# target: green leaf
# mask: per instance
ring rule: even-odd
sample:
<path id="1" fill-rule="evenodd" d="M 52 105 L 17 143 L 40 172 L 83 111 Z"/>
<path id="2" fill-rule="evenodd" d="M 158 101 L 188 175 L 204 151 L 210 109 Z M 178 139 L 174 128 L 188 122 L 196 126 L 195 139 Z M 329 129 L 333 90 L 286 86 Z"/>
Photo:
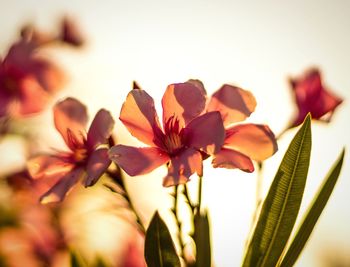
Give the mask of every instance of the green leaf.
<path id="1" fill-rule="evenodd" d="M 195 242 L 196 246 L 196 265 L 194 266 L 201 267 L 211 267 L 211 247 L 209 222 L 208 217 L 207 211 L 206 211 L 202 214 L 198 212 L 195 216 L 194 219 L 194 228 L 195 226 L 193 238 Z"/>
<path id="2" fill-rule="evenodd" d="M 280 265 L 285 267 L 288 266 L 293 266 L 304 247 L 313 230 L 316 223 L 324 208 L 327 203 L 337 181 L 342 167 L 345 152 L 344 148 L 341 154 L 332 168 L 328 174 L 318 192 L 315 196 L 302 223 L 286 253 Z"/>
<path id="3" fill-rule="evenodd" d="M 262 208 L 253 236 L 250 242 L 245 255 L 243 265 L 244 267 L 275 266 L 281 255 L 288 240 L 296 220 L 299 210 L 305 186 L 309 166 L 311 147 L 311 118 L 308 114 L 303 124 L 291 142 L 284 156 L 264 202 Z"/>
<path id="4" fill-rule="evenodd" d="M 173 242 L 169 231 L 166 225 L 157 212 L 156 211 L 146 232 L 145 245 L 145 257 L 148 267 L 180 267 L 180 261 L 178 256 Z"/>

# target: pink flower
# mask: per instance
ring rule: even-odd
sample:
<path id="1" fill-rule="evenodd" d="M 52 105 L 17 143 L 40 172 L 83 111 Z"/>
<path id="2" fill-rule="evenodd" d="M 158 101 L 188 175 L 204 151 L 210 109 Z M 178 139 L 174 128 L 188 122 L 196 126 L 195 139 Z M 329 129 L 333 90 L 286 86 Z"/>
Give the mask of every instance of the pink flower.
<path id="1" fill-rule="evenodd" d="M 88 119 L 86 107 L 76 99 L 68 98 L 54 105 L 54 121 L 56 128 L 62 136 L 66 144 L 70 150 L 69 152 L 59 152 L 53 155 L 41 155 L 29 160 L 28 165 L 29 172 L 34 179 L 43 179 L 52 186 L 41 198 L 41 202 L 52 202 L 61 201 L 68 192 L 79 180 L 83 179 L 85 186 L 91 186 L 96 183 L 100 177 L 110 165 L 110 160 L 108 157 L 107 148 L 100 146 L 106 143 L 111 134 L 114 125 L 114 121 L 109 112 L 103 109 L 99 110 L 91 124 L 91 125 L 86 135 L 85 128 Z"/>
<path id="2" fill-rule="evenodd" d="M 237 168 L 247 172 L 254 172 L 254 166 L 252 160 L 261 161 L 266 159 L 274 154 L 277 150 L 277 143 L 274 134 L 267 125 L 254 124 L 250 123 L 237 125 L 236 123 L 245 120 L 254 110 L 256 106 L 256 101 L 254 97 L 250 92 L 234 86 L 225 84 L 217 91 L 212 95 L 207 108 L 208 112 L 219 111 L 221 115 L 226 131 L 225 140 L 221 150 L 214 154 L 212 163 L 214 167 Z M 202 86 L 199 81 L 195 81 L 198 86 Z"/>
<path id="3" fill-rule="evenodd" d="M 208 154 L 213 154 L 219 152 L 224 140 L 224 129 L 220 113 L 215 111 L 206 113 L 201 115 L 204 110 L 206 100 L 205 95 L 205 91 L 197 87 L 190 83 L 169 84 L 162 98 L 163 114 L 163 128 L 161 128 L 155 108 L 153 99 L 143 90 L 139 89 L 134 89 L 129 93 L 125 102 L 122 107 L 120 115 L 120 119 L 128 129 L 132 135 L 150 147 L 139 148 L 122 145 L 118 145 L 111 148 L 110 153 L 110 158 L 124 170 L 128 174 L 132 176 L 145 174 L 164 164 L 168 163 L 168 174 L 164 177 L 163 186 L 171 186 L 187 182 L 192 174 L 196 173 L 202 176 L 202 157 L 201 152 Z"/>
<path id="4" fill-rule="evenodd" d="M 0 117 L 9 116 L 20 116 L 29 115 L 41 111 L 45 106 L 49 98 L 49 95 L 61 88 L 63 80 L 63 73 L 57 66 L 47 59 L 43 58 L 39 53 L 40 49 L 36 41 L 23 39 L 11 46 L 8 53 L 2 61 L 0 60 Z"/>
<path id="5" fill-rule="evenodd" d="M 298 113 L 296 117 L 289 128 L 297 126 L 302 123 L 306 115 L 310 112 L 313 119 L 329 122 L 332 116 L 335 109 L 341 104 L 343 100 L 332 93 L 328 89 L 322 82 L 321 77 L 320 71 L 316 68 L 312 68 L 305 72 L 305 74 L 298 78 L 290 79 L 290 84 L 295 97 L 295 99 L 298 109 Z"/>

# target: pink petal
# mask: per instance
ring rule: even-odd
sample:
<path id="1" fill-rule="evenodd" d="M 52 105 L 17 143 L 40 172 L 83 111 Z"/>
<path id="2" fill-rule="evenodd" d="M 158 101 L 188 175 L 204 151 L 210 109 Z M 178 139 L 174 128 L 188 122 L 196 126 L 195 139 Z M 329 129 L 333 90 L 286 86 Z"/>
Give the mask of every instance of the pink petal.
<path id="1" fill-rule="evenodd" d="M 74 138 L 81 143 L 83 143 L 83 138 L 85 131 L 85 127 L 88 119 L 86 107 L 80 102 L 73 98 L 67 98 L 62 101 L 57 103 L 54 107 L 54 121 L 56 128 L 60 133 L 68 146 L 72 149 L 72 145 L 70 140 L 71 138 L 68 129 L 69 129 Z"/>
<path id="2" fill-rule="evenodd" d="M 323 89 L 321 78 L 321 75 L 318 69 L 313 68 L 305 72 L 305 74 L 298 78 L 294 79 L 290 79 L 290 83 L 295 94 L 296 101 L 299 107 L 309 103 L 309 104 L 315 102 L 319 97 L 320 93 Z"/>
<path id="3" fill-rule="evenodd" d="M 107 110 L 103 109 L 99 110 L 90 126 L 87 137 L 87 141 L 90 148 L 95 148 L 101 144 L 106 143 L 107 140 L 111 135 L 114 125 L 114 121 L 111 115 Z"/>
<path id="4" fill-rule="evenodd" d="M 244 124 L 236 126 L 227 129 L 224 147 L 231 148 L 240 152 L 254 160 L 261 161 L 266 159 L 274 154 L 277 150 L 277 142 L 275 137 L 273 133 L 268 126 L 264 125 L 252 124 Z"/>
<path id="5" fill-rule="evenodd" d="M 49 203 L 62 201 L 72 188 L 79 180 L 83 172 L 83 168 L 78 168 L 68 173 L 64 176 L 48 191 L 40 198 L 40 202 L 44 204 Z"/>
<path id="6" fill-rule="evenodd" d="M 183 184 L 189 181 L 191 175 L 196 172 L 199 176 L 202 176 L 202 158 L 201 153 L 192 148 L 190 148 L 171 158 L 170 164 L 168 168 L 168 174 L 164 177 L 163 184 L 164 187 L 169 187 L 174 185 Z"/>
<path id="7" fill-rule="evenodd" d="M 202 150 L 208 154 L 212 154 L 218 152 L 221 148 L 224 142 L 225 135 L 225 131 L 221 117 L 219 112 L 214 111 L 206 113 L 194 119 L 188 124 L 184 130 L 185 141 L 188 146 L 196 148 Z"/>
<path id="8" fill-rule="evenodd" d="M 108 155 L 108 149 L 104 148 L 97 150 L 93 152 L 88 161 L 86 169 L 87 175 L 87 177 L 85 181 L 85 186 L 90 186 L 94 185 L 101 176 L 102 176 L 109 166 L 111 162 Z"/>
<path id="9" fill-rule="evenodd" d="M 157 134 L 160 130 L 159 122 L 154 105 L 153 99 L 143 90 L 138 89 L 134 89 L 128 94 L 127 98 L 122 107 L 120 115 L 120 119 L 128 129 L 131 134 L 138 139 L 143 142 L 149 145 L 153 146 Z"/>
<path id="10" fill-rule="evenodd" d="M 199 88 L 202 92 L 202 94 L 206 96 L 207 94 L 205 88 L 203 84 L 200 80 L 196 79 L 191 79 L 186 82 L 189 83 L 190 83 L 194 85 Z"/>
<path id="11" fill-rule="evenodd" d="M 256 105 L 256 101 L 254 97 L 251 92 L 242 89 L 234 86 L 225 84 L 217 91 L 213 94 L 210 100 L 208 107 L 208 111 L 220 111 L 225 127 L 233 123 L 242 121 L 249 117 L 251 113 L 255 110 Z"/>
<path id="12" fill-rule="evenodd" d="M 42 111 L 46 105 L 48 101 L 48 95 L 33 77 L 28 77 L 18 82 L 19 90 L 20 90 L 20 94 L 17 100 L 18 102 L 18 115 L 28 115 L 36 113 Z"/>
<path id="13" fill-rule="evenodd" d="M 234 150 L 224 148 L 216 154 L 215 153 L 214 158 L 212 162 L 214 168 L 224 168 L 233 169 L 237 168 L 242 170 L 243 171 L 248 172 L 252 172 L 254 171 L 254 167 L 253 163 L 250 158 L 239 152 Z"/>
<path id="14" fill-rule="evenodd" d="M 320 99 L 316 104 L 315 111 L 312 112 L 312 117 L 315 118 L 321 118 L 328 113 L 333 113 L 336 108 L 344 101 L 329 91 L 323 90 L 320 95 Z"/>
<path id="15" fill-rule="evenodd" d="M 170 118 L 174 117 L 175 119 L 179 120 L 180 129 L 187 125 L 190 121 L 196 117 L 201 114 L 205 107 L 206 98 L 203 89 L 189 82 L 185 83 L 172 84 L 167 87 L 166 91 L 163 96 L 162 100 L 163 112 L 163 125 L 166 125 Z"/>
<path id="16" fill-rule="evenodd" d="M 64 173 L 69 171 L 73 168 L 73 164 L 69 164 L 58 157 L 54 156 L 46 155 L 42 155 L 29 159 L 27 163 L 27 168 L 30 175 L 33 179 L 37 179 L 44 178 L 49 176 L 53 176 L 60 173 Z"/>
<path id="17" fill-rule="evenodd" d="M 116 163 L 120 167 L 130 176 L 135 176 L 145 174 L 150 172 L 156 168 L 164 164 L 169 161 L 169 156 L 161 150 L 157 148 L 138 148 L 130 146 L 120 145 L 116 145 L 110 149 L 109 154 L 110 159 Z"/>

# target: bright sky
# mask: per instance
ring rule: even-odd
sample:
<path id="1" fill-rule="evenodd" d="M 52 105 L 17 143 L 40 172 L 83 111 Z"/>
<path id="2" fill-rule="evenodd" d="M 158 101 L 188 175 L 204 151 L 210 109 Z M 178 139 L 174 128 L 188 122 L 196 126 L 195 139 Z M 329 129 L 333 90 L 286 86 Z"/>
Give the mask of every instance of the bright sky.
<path id="1" fill-rule="evenodd" d="M 269 124 L 275 133 L 282 130 L 292 115 L 294 108 L 287 82 L 288 75 L 298 75 L 311 66 L 320 66 L 326 84 L 346 100 L 337 111 L 331 125 L 313 124 L 313 148 L 309 175 L 302 210 L 304 210 L 313 193 L 344 146 L 350 147 L 349 105 L 350 93 L 349 65 L 350 59 L 350 2 L 317 0 L 307 1 L 183 1 L 94 1 L 74 0 L 68 1 L 0 0 L 1 11 L 0 22 L 1 27 L 0 52 L 2 56 L 22 24 L 29 21 L 49 30 L 54 28 L 61 15 L 67 13 L 75 17 L 88 37 L 90 43 L 83 51 L 77 52 L 67 49 L 59 54 L 59 58 L 66 67 L 71 79 L 67 89 L 60 96 L 75 96 L 88 105 L 92 115 L 100 106 L 110 109 L 116 118 L 134 79 L 154 97 L 159 106 L 162 95 L 168 84 L 185 81 L 190 78 L 197 78 L 203 81 L 209 94 L 215 91 L 222 83 L 232 83 L 252 91 L 259 105 L 249 121 Z M 208 206 L 212 224 L 215 262 L 218 267 L 238 266 L 241 260 L 245 237 L 248 231 L 254 202 L 256 174 L 243 174 L 239 171 L 213 170 L 208 164 L 204 171 L 204 203 Z M 319 266 L 327 251 L 345 252 L 350 250 L 350 216 L 347 206 L 350 200 L 350 159 L 347 154 L 342 174 L 329 203 L 297 266 Z M 131 179 L 131 184 L 140 190 L 146 188 L 152 190 L 152 196 L 139 194 L 137 200 L 141 207 L 160 207 L 166 215 L 166 208 L 161 203 L 166 199 L 167 193 L 159 184 L 164 170 L 159 170 L 153 175 Z M 285 150 L 295 131 L 291 130 L 281 139 L 279 152 L 266 163 L 265 193 L 274 175 Z M 133 141 L 121 124 L 118 124 L 116 132 L 121 142 Z"/>

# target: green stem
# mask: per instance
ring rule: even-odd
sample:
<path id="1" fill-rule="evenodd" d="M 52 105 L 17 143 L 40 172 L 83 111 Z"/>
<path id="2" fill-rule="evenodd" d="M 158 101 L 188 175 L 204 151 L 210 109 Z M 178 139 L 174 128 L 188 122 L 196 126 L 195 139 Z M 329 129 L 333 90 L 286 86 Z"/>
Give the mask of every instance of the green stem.
<path id="1" fill-rule="evenodd" d="M 197 209 L 197 213 L 200 213 L 201 206 L 202 196 L 202 176 L 198 176 L 198 196 Z"/>
<path id="2" fill-rule="evenodd" d="M 179 221 L 178 204 L 178 185 L 174 186 L 174 200 L 173 205 L 172 212 L 174 215 L 177 227 L 178 233 L 178 239 L 180 247 L 180 257 L 182 257 L 185 261 L 184 254 L 184 249 L 185 245 L 182 236 L 182 225 L 180 219 Z"/>

